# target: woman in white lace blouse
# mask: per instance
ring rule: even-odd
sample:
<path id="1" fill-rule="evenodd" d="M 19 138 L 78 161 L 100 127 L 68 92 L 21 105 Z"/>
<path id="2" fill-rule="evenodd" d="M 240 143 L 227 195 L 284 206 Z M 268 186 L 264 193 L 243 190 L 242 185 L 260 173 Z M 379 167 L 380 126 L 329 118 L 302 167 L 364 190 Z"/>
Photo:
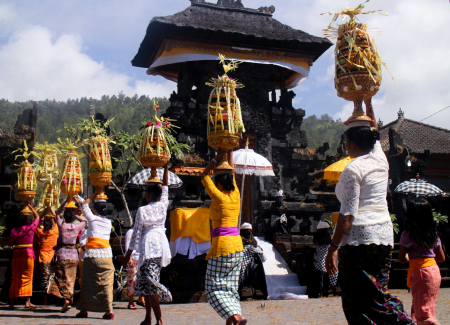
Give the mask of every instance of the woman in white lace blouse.
<path id="1" fill-rule="evenodd" d="M 146 199 L 148 204 L 139 208 L 136 215 L 134 229 L 128 249 L 123 261 L 123 266 L 127 267 L 134 249 L 139 251 L 139 258 L 137 278 L 135 290 L 135 295 L 145 296 L 146 316 L 144 320 L 141 324 L 151 324 L 151 314 L 152 308 L 158 325 L 163 325 L 160 302 L 172 302 L 172 297 L 170 291 L 160 283 L 160 276 L 161 268 L 166 266 L 170 263 L 171 259 L 170 247 L 165 232 L 165 222 L 169 203 L 168 196 L 168 165 L 166 164 L 164 171 L 163 184 L 149 185 L 146 190 Z"/>
<path id="2" fill-rule="evenodd" d="M 342 291 L 342 303 L 345 315 L 349 324 L 353 325 L 370 324 L 413 324 L 411 317 L 404 311 L 402 302 L 388 293 L 388 284 L 391 261 L 391 254 L 393 246 L 393 228 L 386 201 L 389 165 L 379 142 L 380 136 L 379 132 L 369 125 L 363 126 L 359 125 L 349 128 L 346 132 L 346 148 L 349 154 L 354 160 L 350 162 L 340 176 L 339 182 L 336 186 L 336 194 L 341 203 L 341 208 L 337 224 L 325 262 L 328 273 L 333 274 L 337 273 L 336 259 L 339 254 L 339 281 Z M 374 120 L 373 112 L 370 117 Z"/>

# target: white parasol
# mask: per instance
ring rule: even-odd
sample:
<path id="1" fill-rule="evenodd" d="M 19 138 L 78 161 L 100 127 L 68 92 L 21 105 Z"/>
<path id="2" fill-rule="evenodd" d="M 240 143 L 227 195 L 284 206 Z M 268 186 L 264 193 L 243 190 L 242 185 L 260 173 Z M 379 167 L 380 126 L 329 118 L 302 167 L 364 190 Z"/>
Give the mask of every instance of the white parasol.
<path id="1" fill-rule="evenodd" d="M 246 175 L 267 176 L 275 176 L 272 165 L 265 157 L 254 152 L 254 150 L 248 148 L 248 138 L 245 149 L 240 149 L 233 152 L 233 159 L 235 171 L 236 174 L 242 174 L 241 197 L 241 212 L 240 210 L 238 229 L 240 228 L 241 223 L 242 205 L 244 185 L 244 180 Z"/>

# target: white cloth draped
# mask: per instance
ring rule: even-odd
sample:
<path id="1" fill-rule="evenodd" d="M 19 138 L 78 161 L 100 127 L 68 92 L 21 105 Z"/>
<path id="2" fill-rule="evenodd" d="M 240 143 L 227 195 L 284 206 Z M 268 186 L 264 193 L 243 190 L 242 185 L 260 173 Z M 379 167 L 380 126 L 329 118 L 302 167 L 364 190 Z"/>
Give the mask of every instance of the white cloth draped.
<path id="1" fill-rule="evenodd" d="M 192 237 L 180 237 L 173 241 L 170 242 L 170 248 L 172 256 L 173 257 L 178 253 L 182 255 L 188 255 L 188 258 L 191 259 L 195 258 L 195 257 L 209 252 L 211 245 L 210 241 L 202 243 L 195 243 Z"/>

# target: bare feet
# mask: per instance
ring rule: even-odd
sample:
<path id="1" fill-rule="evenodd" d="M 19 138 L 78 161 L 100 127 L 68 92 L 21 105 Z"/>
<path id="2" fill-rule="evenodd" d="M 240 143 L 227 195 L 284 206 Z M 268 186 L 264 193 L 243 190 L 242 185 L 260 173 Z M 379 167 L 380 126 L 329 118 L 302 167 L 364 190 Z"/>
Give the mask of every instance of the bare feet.
<path id="1" fill-rule="evenodd" d="M 237 325 L 245 325 L 247 322 L 247 320 L 243 317 L 240 315 L 236 315 L 238 314 L 234 315 L 227 319 L 226 325 L 232 325 L 230 324 Z"/>
<path id="2" fill-rule="evenodd" d="M 63 306 L 60 311 L 62 313 L 64 313 L 71 309 L 70 302 L 66 300 L 63 305 Z"/>

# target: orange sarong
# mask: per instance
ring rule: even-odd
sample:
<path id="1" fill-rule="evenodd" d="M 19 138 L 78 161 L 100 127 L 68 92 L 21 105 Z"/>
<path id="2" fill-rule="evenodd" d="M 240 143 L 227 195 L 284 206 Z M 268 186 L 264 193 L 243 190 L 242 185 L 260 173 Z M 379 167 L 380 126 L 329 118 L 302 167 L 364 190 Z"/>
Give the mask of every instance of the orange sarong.
<path id="1" fill-rule="evenodd" d="M 13 257 L 12 262 L 12 281 L 9 294 L 10 298 L 27 297 L 32 296 L 33 270 L 34 272 L 34 259 L 26 257 Z"/>

